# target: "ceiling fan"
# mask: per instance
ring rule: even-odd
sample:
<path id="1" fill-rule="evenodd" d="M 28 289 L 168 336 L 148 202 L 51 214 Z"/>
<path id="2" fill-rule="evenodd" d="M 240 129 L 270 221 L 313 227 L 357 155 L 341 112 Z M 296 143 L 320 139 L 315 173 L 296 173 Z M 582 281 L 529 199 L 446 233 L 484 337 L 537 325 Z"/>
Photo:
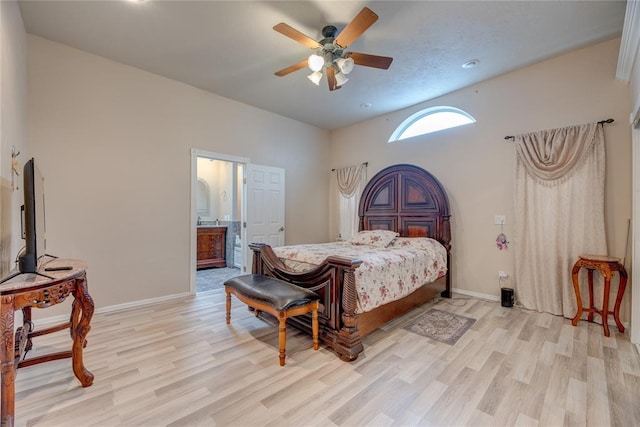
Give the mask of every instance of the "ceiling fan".
<path id="1" fill-rule="evenodd" d="M 338 34 L 336 26 L 328 25 L 322 29 L 323 40 L 316 41 L 288 25 L 284 23 L 280 23 L 274 26 L 274 30 L 316 51 L 308 57 L 309 58 L 276 72 L 276 76 L 284 76 L 308 66 L 313 72 L 307 77 L 318 86 L 322 76 L 322 69 L 325 68 L 330 92 L 340 88 L 349 80 L 345 76 L 350 73 L 355 65 L 359 65 L 388 70 L 393 58 L 346 51 L 346 48 L 350 45 L 372 25 L 379 18 L 376 14 L 365 6 L 352 21 Z"/>

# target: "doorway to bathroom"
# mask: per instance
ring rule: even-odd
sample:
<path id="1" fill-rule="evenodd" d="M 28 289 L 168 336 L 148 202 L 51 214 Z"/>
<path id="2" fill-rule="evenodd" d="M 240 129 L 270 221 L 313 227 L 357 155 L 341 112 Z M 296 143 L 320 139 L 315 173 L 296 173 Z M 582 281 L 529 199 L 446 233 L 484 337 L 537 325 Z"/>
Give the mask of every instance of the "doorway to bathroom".
<path id="1" fill-rule="evenodd" d="M 248 159 L 194 150 L 192 154 L 192 162 L 195 172 L 192 193 L 192 212 L 195 217 L 192 251 L 192 272 L 191 291 L 197 293 L 221 288 L 224 281 L 241 273 L 244 265 L 243 240 L 243 220 L 246 216 L 245 178 Z"/>
<path id="2" fill-rule="evenodd" d="M 192 149 L 191 162 L 192 166 L 191 187 L 191 257 L 190 294 L 213 289 L 220 289 L 227 278 L 251 272 L 252 251 L 247 243 L 254 242 L 263 242 L 275 247 L 285 245 L 285 172 L 283 168 L 253 164 L 246 158 L 225 155 Z"/>

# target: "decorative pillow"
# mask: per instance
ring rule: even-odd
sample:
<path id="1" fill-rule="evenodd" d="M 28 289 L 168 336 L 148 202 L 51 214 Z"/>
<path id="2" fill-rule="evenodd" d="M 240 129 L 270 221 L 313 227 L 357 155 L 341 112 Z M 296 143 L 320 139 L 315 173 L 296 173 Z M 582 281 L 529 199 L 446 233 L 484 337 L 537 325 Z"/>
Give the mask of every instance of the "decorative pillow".
<path id="1" fill-rule="evenodd" d="M 426 249 L 430 249 L 434 247 L 434 243 L 439 244 L 438 242 L 433 239 L 424 237 L 396 237 L 389 245 L 389 247 L 403 248 Z"/>
<path id="2" fill-rule="evenodd" d="M 356 245 L 369 245 L 374 246 L 380 248 L 385 248 L 398 236 L 397 232 L 389 230 L 368 230 L 364 231 L 361 231 L 350 239 L 349 242 Z"/>

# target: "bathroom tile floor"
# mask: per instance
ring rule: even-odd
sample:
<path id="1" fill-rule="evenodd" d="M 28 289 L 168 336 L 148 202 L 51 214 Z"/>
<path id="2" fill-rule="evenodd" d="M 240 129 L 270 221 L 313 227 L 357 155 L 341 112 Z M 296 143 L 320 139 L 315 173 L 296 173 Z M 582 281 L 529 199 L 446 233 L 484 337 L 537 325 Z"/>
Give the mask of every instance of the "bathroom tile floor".
<path id="1" fill-rule="evenodd" d="M 196 274 L 196 284 L 198 293 L 212 290 L 222 288 L 225 281 L 230 278 L 240 275 L 241 273 L 240 268 L 232 268 L 227 267 L 223 268 L 213 268 L 198 270 Z"/>

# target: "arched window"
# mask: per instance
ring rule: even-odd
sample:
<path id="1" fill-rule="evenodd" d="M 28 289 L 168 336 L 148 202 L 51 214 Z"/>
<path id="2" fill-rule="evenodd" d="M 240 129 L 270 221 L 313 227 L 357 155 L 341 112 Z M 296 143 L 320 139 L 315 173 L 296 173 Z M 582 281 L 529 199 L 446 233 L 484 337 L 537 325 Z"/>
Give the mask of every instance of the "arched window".
<path id="1" fill-rule="evenodd" d="M 393 142 L 416 136 L 430 133 L 463 125 L 477 122 L 472 116 L 464 111 L 457 108 L 446 106 L 438 106 L 425 109 L 414 114 L 405 120 L 396 129 L 391 136 L 388 142 Z"/>

